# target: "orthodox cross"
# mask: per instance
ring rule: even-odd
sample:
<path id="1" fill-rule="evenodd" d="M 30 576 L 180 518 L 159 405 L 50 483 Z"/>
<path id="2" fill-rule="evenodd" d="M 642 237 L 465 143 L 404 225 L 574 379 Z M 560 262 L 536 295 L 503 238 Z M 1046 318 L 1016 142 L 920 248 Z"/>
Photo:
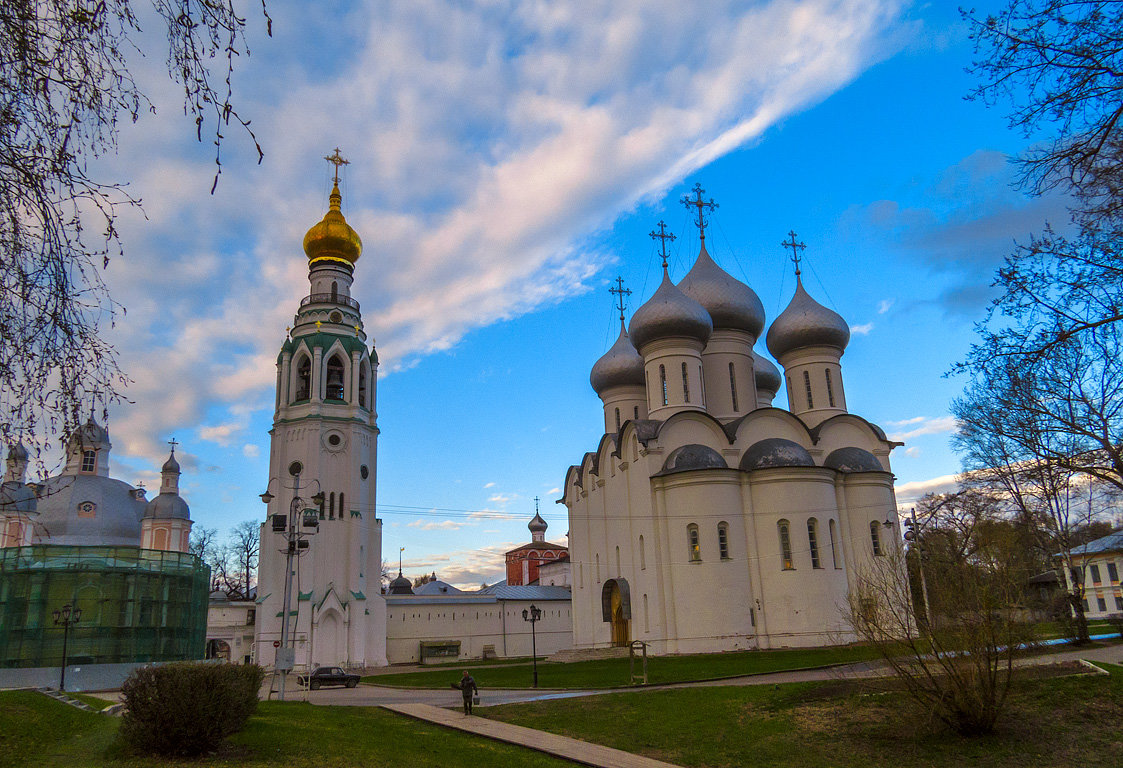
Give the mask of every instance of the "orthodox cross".
<path id="1" fill-rule="evenodd" d="M 534 499 L 535 503 L 536 517 L 539 513 L 539 497 L 536 496 Z"/>
<path id="2" fill-rule="evenodd" d="M 704 232 L 706 224 L 705 213 L 705 209 L 709 209 L 711 214 L 719 205 L 714 202 L 712 198 L 707 202 L 703 200 L 702 196 L 705 191 L 698 182 L 693 187 L 695 198 L 691 199 L 689 195 L 683 197 L 681 201 L 688 209 L 692 207 L 697 208 L 697 217 L 694 223 L 699 228 L 700 234 L 700 239 L 703 244 L 705 239 Z"/>
<path id="3" fill-rule="evenodd" d="M 632 292 L 628 289 L 624 288 L 622 277 L 618 276 L 615 282 L 615 286 L 610 288 L 609 292 L 616 296 L 616 307 L 620 314 L 621 323 L 624 321 L 625 302 L 625 296 L 630 296 Z"/>
<path id="4" fill-rule="evenodd" d="M 795 272 L 797 277 L 801 274 L 800 265 L 802 252 L 807 246 L 802 242 L 798 242 L 796 234 L 794 231 L 789 231 L 789 240 L 781 242 L 781 246 L 792 249 L 792 256 L 790 257 L 795 266 Z"/>
<path id="5" fill-rule="evenodd" d="M 668 267 L 666 248 L 668 240 L 672 242 L 677 238 L 673 233 L 667 232 L 665 223 L 661 220 L 658 224 L 659 232 L 653 231 L 648 235 L 654 239 L 661 239 L 662 266 L 665 272 Z"/>
<path id="6" fill-rule="evenodd" d="M 345 165 L 351 162 L 345 159 L 344 159 L 340 153 L 340 148 L 336 147 L 334 150 L 333 154 L 325 157 L 324 159 L 335 166 L 333 180 L 336 185 L 338 185 L 339 177 L 339 172 L 340 166 Z"/>
<path id="7" fill-rule="evenodd" d="M 171 447 L 171 453 L 174 454 L 175 447 L 179 444 L 175 439 L 174 436 L 168 443 Z"/>

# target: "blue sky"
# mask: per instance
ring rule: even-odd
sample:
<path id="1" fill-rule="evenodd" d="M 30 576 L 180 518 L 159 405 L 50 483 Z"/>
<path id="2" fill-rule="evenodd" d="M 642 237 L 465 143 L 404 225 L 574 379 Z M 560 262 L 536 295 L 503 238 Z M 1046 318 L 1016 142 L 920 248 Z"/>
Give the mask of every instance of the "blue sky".
<path id="1" fill-rule="evenodd" d="M 789 301 L 795 282 L 779 241 L 793 228 L 805 243 L 807 289 L 853 326 L 843 365 L 849 407 L 907 443 L 891 456 L 902 501 L 945 485 L 959 464 L 949 449 L 949 403 L 963 385 L 943 375 L 972 341 L 972 323 L 982 318 L 994 270 L 1015 240 L 1065 219 L 1064 200 L 1028 198 L 1011 189 L 1009 157 L 1030 141 L 1007 127 L 1002 111 L 963 99 L 975 82 L 963 71 L 973 57 L 965 26 L 951 4 L 884 0 L 681 4 L 666 2 L 419 2 L 325 6 L 311 16 L 304 2 L 271 2 L 274 38 L 250 14 L 251 55 L 235 74 L 235 90 L 267 153 L 260 166 L 247 139 L 228 129 L 219 191 L 208 195 L 214 166 L 209 144 L 194 144 L 173 86 L 162 80 L 160 41 L 134 66 L 158 111 L 121 130 L 119 155 L 98 162 L 103 176 L 129 179 L 148 216 L 127 212 L 121 223 L 128 253 L 112 262 L 105 278 L 127 312 L 110 334 L 134 383 L 111 417 L 114 476 L 153 487 L 170 437 L 179 439 L 184 491 L 197 524 L 223 529 L 263 515 L 276 354 L 307 282 L 301 237 L 325 210 L 331 167 L 321 159 L 338 145 L 350 160 L 342 183 L 344 213 L 366 243 L 354 287 L 380 355 L 378 497 L 387 560 L 404 545 L 407 573 L 431 571 L 459 585 L 501 579 L 501 552 L 525 540 L 537 495 L 553 541 L 565 541 L 565 509 L 555 504 L 567 467 L 596 446 L 603 425 L 599 401 L 588 385 L 589 368 L 614 340 L 618 322 L 607 286 L 619 274 L 633 291 L 629 315 L 658 285 L 659 265 L 648 231 L 662 218 L 676 234 L 671 277 L 681 279 L 697 252 L 697 237 L 678 199 L 697 181 L 719 203 L 708 244 L 716 261 L 759 293 L 770 323 Z"/>

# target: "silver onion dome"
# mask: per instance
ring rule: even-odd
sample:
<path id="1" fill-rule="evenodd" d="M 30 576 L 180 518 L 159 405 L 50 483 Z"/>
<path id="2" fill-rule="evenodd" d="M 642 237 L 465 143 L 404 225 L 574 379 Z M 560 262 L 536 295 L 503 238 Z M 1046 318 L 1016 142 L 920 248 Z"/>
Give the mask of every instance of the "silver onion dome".
<path id="1" fill-rule="evenodd" d="M 629 329 L 632 342 L 639 350 L 652 341 L 662 338 L 681 337 L 696 339 L 704 344 L 708 341 L 713 329 L 711 318 L 703 306 L 688 296 L 672 283 L 665 271 L 662 282 L 651 298 L 634 313 Z"/>
<path id="2" fill-rule="evenodd" d="M 715 263 L 707 251 L 703 242 L 699 255 L 694 265 L 678 285 L 685 294 L 703 306 L 710 315 L 714 329 L 732 329 L 748 332 L 756 339 L 761 335 L 765 321 L 765 313 L 761 300 L 749 286 L 733 277 Z"/>
<path id="3" fill-rule="evenodd" d="M 803 288 L 801 280 L 797 277 L 796 291 L 789 305 L 772 324 L 767 333 L 766 342 L 770 353 L 778 360 L 792 350 L 813 346 L 829 346 L 844 352 L 850 337 L 849 326 L 840 315 L 816 302 Z"/>
<path id="4" fill-rule="evenodd" d="M 782 385 L 782 377 L 778 368 L 769 360 L 754 350 L 752 352 L 754 363 L 755 388 L 759 391 L 764 391 L 773 395 L 779 392 Z"/>
<path id="5" fill-rule="evenodd" d="M 632 343 L 622 320 L 621 321 L 620 335 L 611 348 L 593 365 L 590 375 L 590 385 L 599 394 L 613 387 L 622 386 L 645 386 L 644 361 Z"/>
<path id="6" fill-rule="evenodd" d="M 144 514 L 144 518 L 155 519 L 175 519 L 190 520 L 189 507 L 185 500 L 176 493 L 161 493 L 147 503 Z"/>
<path id="7" fill-rule="evenodd" d="M 528 525 L 528 529 L 533 533 L 543 533 L 547 530 L 548 525 L 544 519 L 536 512 L 535 516 Z"/>

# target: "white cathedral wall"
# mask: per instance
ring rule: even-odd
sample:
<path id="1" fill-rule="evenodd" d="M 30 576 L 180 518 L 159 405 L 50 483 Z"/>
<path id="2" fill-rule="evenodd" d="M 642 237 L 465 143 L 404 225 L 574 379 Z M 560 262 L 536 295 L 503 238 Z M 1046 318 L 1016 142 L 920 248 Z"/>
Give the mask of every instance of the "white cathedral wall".
<path id="1" fill-rule="evenodd" d="M 848 589 L 845 568 L 834 569 L 829 542 L 829 520 L 838 516 L 835 488 L 836 473 L 830 469 L 801 467 L 758 470 L 749 475 L 753 530 L 757 545 L 760 577 L 754 600 L 759 600 L 758 627 L 761 632 L 761 646 L 770 648 L 824 645 L 850 641 L 852 637 L 845 626 L 844 615 Z M 794 568 L 784 569 L 779 529 L 780 520 L 788 520 Z M 812 568 L 807 523 L 813 516 L 818 522 L 818 544 L 820 568 Z"/>
<path id="2" fill-rule="evenodd" d="M 753 338 L 748 332 L 727 329 L 719 329 L 714 331 L 702 354 L 703 371 L 706 388 L 706 410 L 719 419 L 729 419 L 741 416 L 756 407 L 754 365 L 751 353 Z M 733 384 L 736 385 L 737 409 L 733 408 Z M 732 362 L 734 371 L 733 382 L 730 381 L 729 366 Z"/>

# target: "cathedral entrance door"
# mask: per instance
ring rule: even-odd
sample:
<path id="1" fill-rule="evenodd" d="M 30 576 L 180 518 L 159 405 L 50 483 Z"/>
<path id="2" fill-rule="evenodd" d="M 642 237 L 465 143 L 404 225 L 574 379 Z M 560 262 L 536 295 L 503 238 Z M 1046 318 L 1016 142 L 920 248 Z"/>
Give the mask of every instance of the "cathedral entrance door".
<path id="1" fill-rule="evenodd" d="M 611 641 L 614 646 L 625 647 L 630 644 L 630 623 L 631 615 L 630 592 L 627 580 L 622 578 L 608 579 L 602 586 L 602 620 L 610 625 Z"/>

